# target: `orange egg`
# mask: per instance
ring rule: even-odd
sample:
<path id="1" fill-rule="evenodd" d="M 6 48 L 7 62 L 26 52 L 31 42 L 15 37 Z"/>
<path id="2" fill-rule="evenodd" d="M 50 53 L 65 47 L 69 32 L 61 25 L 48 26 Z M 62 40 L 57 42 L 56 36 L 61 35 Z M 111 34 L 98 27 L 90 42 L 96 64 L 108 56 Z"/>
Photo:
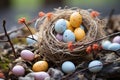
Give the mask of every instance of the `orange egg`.
<path id="1" fill-rule="evenodd" d="M 34 72 L 47 71 L 48 67 L 48 63 L 45 61 L 40 61 L 36 62 L 33 66 L 32 69 Z"/>
<path id="2" fill-rule="evenodd" d="M 75 37 L 77 41 L 81 41 L 85 36 L 85 31 L 84 30 L 80 28 L 76 28 L 74 31 Z"/>
<path id="3" fill-rule="evenodd" d="M 79 12 L 75 12 L 71 14 L 70 19 L 70 24 L 75 28 L 80 26 L 82 22 L 82 17 Z"/>
<path id="4" fill-rule="evenodd" d="M 71 30 L 73 33 L 74 29 L 70 23 L 70 22 L 66 20 L 67 25 L 67 29 Z"/>

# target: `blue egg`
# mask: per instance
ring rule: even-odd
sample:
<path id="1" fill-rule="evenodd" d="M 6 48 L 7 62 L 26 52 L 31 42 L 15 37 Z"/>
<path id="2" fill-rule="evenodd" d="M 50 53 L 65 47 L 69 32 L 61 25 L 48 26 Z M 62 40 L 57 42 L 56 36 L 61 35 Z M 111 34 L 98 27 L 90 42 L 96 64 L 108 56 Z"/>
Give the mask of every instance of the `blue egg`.
<path id="1" fill-rule="evenodd" d="M 64 34 L 63 35 L 63 41 L 66 42 L 71 42 L 69 41 L 75 42 L 75 37 L 74 33 L 70 30 L 65 30 Z"/>
<path id="2" fill-rule="evenodd" d="M 71 73 L 75 71 L 75 67 L 74 63 L 73 63 L 70 61 L 65 61 L 62 65 L 62 71 L 66 73 Z"/>
<path id="3" fill-rule="evenodd" d="M 66 20 L 62 19 L 61 19 L 57 20 L 57 22 L 55 24 L 55 31 L 58 33 L 63 33 L 66 29 L 67 27 Z"/>
<path id="4" fill-rule="evenodd" d="M 115 51 L 119 49 L 120 49 L 120 44 L 118 43 L 111 43 L 113 44 L 109 45 L 108 49 L 114 51 Z"/>
<path id="5" fill-rule="evenodd" d="M 103 66 L 102 62 L 98 60 L 93 60 L 95 61 L 90 62 L 88 66 L 89 71 L 94 72 L 95 73 L 100 71 L 103 67 Z"/>
<path id="6" fill-rule="evenodd" d="M 106 50 L 108 50 L 108 48 L 112 43 L 110 41 L 106 40 L 107 41 L 103 41 L 102 44 L 102 48 Z"/>
<path id="7" fill-rule="evenodd" d="M 36 41 L 30 38 L 32 38 L 32 35 L 29 35 L 27 39 L 26 37 L 26 40 L 27 44 L 31 45 L 35 43 L 36 43 Z M 39 38 L 35 35 L 33 35 L 34 39 L 38 40 L 37 39 Z"/>
<path id="8" fill-rule="evenodd" d="M 85 30 L 84 26 L 80 25 L 80 28 L 83 30 Z"/>

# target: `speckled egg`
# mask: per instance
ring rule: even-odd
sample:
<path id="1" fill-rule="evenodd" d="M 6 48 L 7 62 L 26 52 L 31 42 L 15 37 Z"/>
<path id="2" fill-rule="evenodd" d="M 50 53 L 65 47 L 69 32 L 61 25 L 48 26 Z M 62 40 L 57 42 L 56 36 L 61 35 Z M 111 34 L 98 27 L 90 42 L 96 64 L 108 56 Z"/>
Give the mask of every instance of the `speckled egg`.
<path id="1" fill-rule="evenodd" d="M 27 44 L 33 45 L 32 44 L 36 43 L 36 41 L 32 39 L 31 40 L 32 36 L 32 35 L 27 36 L 30 38 L 27 38 L 26 39 Z M 37 41 L 38 37 L 39 36 L 34 35 L 33 34 L 34 39 L 36 39 Z"/>
<path id="2" fill-rule="evenodd" d="M 66 20 L 67 25 L 67 29 L 71 30 L 73 33 L 74 29 L 70 23 L 70 22 Z"/>
<path id="3" fill-rule="evenodd" d="M 34 58 L 34 53 L 29 50 L 22 50 L 20 54 L 22 59 L 29 61 L 32 61 Z"/>
<path id="4" fill-rule="evenodd" d="M 75 37 L 74 33 L 70 30 L 65 30 L 64 34 L 63 35 L 63 41 L 66 42 L 71 42 L 69 41 L 75 42 Z"/>
<path id="5" fill-rule="evenodd" d="M 112 43 L 108 40 L 104 41 L 102 41 L 101 45 L 103 49 L 108 50 L 108 48 Z"/>
<path id="6" fill-rule="evenodd" d="M 62 71 L 66 73 L 71 73 L 75 71 L 75 66 L 73 62 L 69 61 L 65 61 L 62 65 Z"/>
<path id="7" fill-rule="evenodd" d="M 70 19 L 70 24 L 75 28 L 80 26 L 82 22 L 82 17 L 79 12 L 75 12 L 71 14 Z"/>
<path id="8" fill-rule="evenodd" d="M 15 65 L 12 69 L 12 73 L 17 76 L 21 76 L 25 74 L 25 70 L 23 66 L 19 65 Z"/>
<path id="9" fill-rule="evenodd" d="M 98 60 L 93 60 L 95 61 L 90 62 L 88 66 L 89 71 L 94 72 L 95 73 L 100 71 L 103 67 L 103 63 L 102 62 Z"/>
<path id="10" fill-rule="evenodd" d="M 35 72 L 34 74 L 35 80 L 46 80 L 44 79 L 49 77 L 50 78 L 49 74 L 45 72 Z"/>
<path id="11" fill-rule="evenodd" d="M 67 28 L 66 20 L 62 19 L 60 19 L 56 21 L 55 26 L 55 31 L 58 33 L 63 33 Z"/>
<path id="12" fill-rule="evenodd" d="M 32 70 L 35 72 L 43 71 L 47 71 L 48 67 L 48 63 L 45 61 L 39 61 L 37 62 L 33 65 Z"/>
<path id="13" fill-rule="evenodd" d="M 74 31 L 75 37 L 77 41 L 80 41 L 84 39 L 85 37 L 85 31 L 84 30 L 80 28 L 76 28 Z"/>
<path id="14" fill-rule="evenodd" d="M 117 37 L 114 37 L 112 42 L 115 43 L 119 43 L 120 45 L 120 36 L 115 36 Z"/>
<path id="15" fill-rule="evenodd" d="M 59 41 L 62 41 L 63 39 L 63 35 L 61 34 L 57 34 L 56 37 Z"/>
<path id="16" fill-rule="evenodd" d="M 119 49 L 120 49 L 120 44 L 118 43 L 111 43 L 113 44 L 109 45 L 108 49 L 114 51 L 115 51 Z"/>

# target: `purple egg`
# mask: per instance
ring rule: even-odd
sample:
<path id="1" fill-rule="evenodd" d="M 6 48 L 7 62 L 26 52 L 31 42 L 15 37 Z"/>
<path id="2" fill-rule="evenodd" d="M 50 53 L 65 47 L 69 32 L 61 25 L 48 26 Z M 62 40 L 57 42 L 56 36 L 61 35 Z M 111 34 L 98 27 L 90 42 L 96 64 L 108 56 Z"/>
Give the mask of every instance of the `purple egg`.
<path id="1" fill-rule="evenodd" d="M 57 34 L 56 37 L 59 41 L 62 41 L 63 40 L 63 36 L 61 34 Z"/>
<path id="2" fill-rule="evenodd" d="M 21 58 L 23 58 L 25 60 L 32 61 L 34 58 L 34 53 L 29 50 L 22 50 L 20 56 L 21 54 Z"/>
<path id="3" fill-rule="evenodd" d="M 119 43 L 120 45 L 120 36 L 117 36 L 113 38 L 113 43 Z"/>
<path id="4" fill-rule="evenodd" d="M 17 76 L 21 76 L 24 75 L 25 71 L 26 70 L 22 67 L 24 66 L 19 65 L 15 65 L 17 66 L 14 66 L 12 70 L 13 74 Z"/>
<path id="5" fill-rule="evenodd" d="M 35 79 L 36 80 L 45 80 L 45 78 L 50 77 L 48 73 L 44 72 L 36 72 L 34 73 Z"/>

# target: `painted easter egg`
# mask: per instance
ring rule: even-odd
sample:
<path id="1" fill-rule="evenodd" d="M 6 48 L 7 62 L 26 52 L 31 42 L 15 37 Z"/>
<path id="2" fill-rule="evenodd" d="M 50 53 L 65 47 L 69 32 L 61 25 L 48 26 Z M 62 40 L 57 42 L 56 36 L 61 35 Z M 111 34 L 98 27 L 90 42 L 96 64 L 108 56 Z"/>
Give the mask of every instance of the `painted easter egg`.
<path id="1" fill-rule="evenodd" d="M 94 72 L 95 73 L 100 71 L 103 67 L 103 63 L 102 62 L 98 60 L 93 60 L 95 61 L 90 62 L 88 66 L 89 71 Z"/>
<path id="2" fill-rule="evenodd" d="M 32 35 L 29 35 L 27 39 L 26 37 L 27 44 L 33 45 L 32 44 L 36 43 L 35 39 L 36 41 L 38 38 L 38 36 L 34 35 L 33 36 L 35 40 L 31 39 L 32 37 Z"/>
<path id="3" fill-rule="evenodd" d="M 66 73 L 70 73 L 75 71 L 75 66 L 73 62 L 69 61 L 65 61 L 62 65 L 62 71 Z"/>
<path id="4" fill-rule="evenodd" d="M 67 25 L 67 29 L 71 30 L 73 33 L 74 29 L 70 23 L 70 22 L 66 20 Z"/>
<path id="5" fill-rule="evenodd" d="M 114 37 L 112 42 L 115 43 L 119 43 L 120 45 L 120 36 L 115 36 L 117 37 Z"/>
<path id="6" fill-rule="evenodd" d="M 101 45 L 103 49 L 108 50 L 108 48 L 112 43 L 108 40 L 104 41 L 103 40 Z"/>
<path id="7" fill-rule="evenodd" d="M 80 13 L 79 12 L 75 12 L 71 14 L 70 19 L 70 24 L 75 28 L 80 26 L 82 22 L 82 17 Z"/>
<path id="8" fill-rule="evenodd" d="M 56 37 L 59 41 L 62 41 L 63 39 L 63 35 L 61 34 L 57 34 Z"/>
<path id="9" fill-rule="evenodd" d="M 66 42 L 71 42 L 69 41 L 75 42 L 75 37 L 74 33 L 70 30 L 65 30 L 64 34 L 63 35 L 63 41 Z"/>
<path id="10" fill-rule="evenodd" d="M 34 74 L 35 80 L 45 80 L 45 78 L 50 78 L 49 74 L 45 72 L 41 71 L 43 72 L 35 72 Z"/>
<path id="11" fill-rule="evenodd" d="M 36 72 L 42 71 L 46 71 L 48 68 L 48 63 L 45 61 L 39 61 L 37 62 L 33 65 L 32 70 Z"/>
<path id="12" fill-rule="evenodd" d="M 80 41 L 84 39 L 85 35 L 85 31 L 84 30 L 80 28 L 76 28 L 74 31 L 75 37 L 77 41 Z"/>
<path id="13" fill-rule="evenodd" d="M 20 54 L 22 59 L 26 60 L 31 61 L 34 59 L 34 53 L 29 50 L 22 50 Z"/>
<path id="14" fill-rule="evenodd" d="M 108 49 L 114 51 L 115 51 L 119 49 L 120 49 L 120 44 L 118 43 L 111 43 L 113 44 L 109 45 Z"/>
<path id="15" fill-rule="evenodd" d="M 19 65 L 15 65 L 12 69 L 12 73 L 17 76 L 21 76 L 25 74 L 25 70 L 23 66 Z"/>
<path id="16" fill-rule="evenodd" d="M 66 20 L 62 19 L 60 19 L 56 21 L 55 26 L 55 31 L 58 33 L 63 33 L 66 29 L 67 27 Z"/>

